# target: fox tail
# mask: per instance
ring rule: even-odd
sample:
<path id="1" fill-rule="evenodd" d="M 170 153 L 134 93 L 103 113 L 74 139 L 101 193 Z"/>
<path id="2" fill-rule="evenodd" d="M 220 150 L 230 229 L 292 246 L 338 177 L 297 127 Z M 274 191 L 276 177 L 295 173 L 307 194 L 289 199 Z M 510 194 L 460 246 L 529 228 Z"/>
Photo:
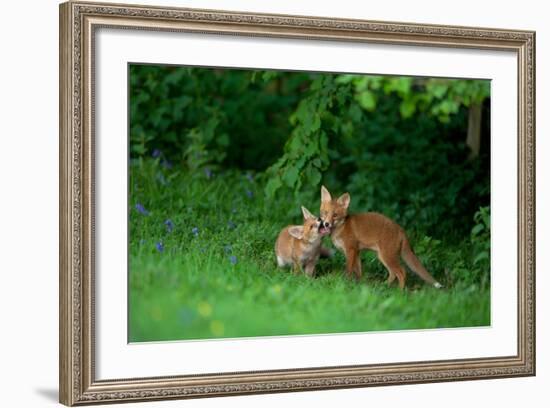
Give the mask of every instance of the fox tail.
<path id="1" fill-rule="evenodd" d="M 431 274 L 426 270 L 412 250 L 407 238 L 405 236 L 402 241 L 401 250 L 401 255 L 403 259 L 408 266 L 412 270 L 422 279 L 436 288 L 442 288 L 443 286 L 431 276 Z"/>

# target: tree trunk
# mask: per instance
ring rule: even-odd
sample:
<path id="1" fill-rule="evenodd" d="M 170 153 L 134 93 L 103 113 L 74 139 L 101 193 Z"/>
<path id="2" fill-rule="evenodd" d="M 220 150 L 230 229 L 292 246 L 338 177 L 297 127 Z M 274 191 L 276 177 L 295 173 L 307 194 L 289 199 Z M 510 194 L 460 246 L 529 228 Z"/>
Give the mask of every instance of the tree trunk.
<path id="1" fill-rule="evenodd" d="M 470 149 L 469 160 L 473 159 L 479 156 L 480 147 L 481 127 L 482 107 L 481 103 L 475 103 L 469 106 L 469 115 L 468 130 L 466 142 L 467 145 Z"/>

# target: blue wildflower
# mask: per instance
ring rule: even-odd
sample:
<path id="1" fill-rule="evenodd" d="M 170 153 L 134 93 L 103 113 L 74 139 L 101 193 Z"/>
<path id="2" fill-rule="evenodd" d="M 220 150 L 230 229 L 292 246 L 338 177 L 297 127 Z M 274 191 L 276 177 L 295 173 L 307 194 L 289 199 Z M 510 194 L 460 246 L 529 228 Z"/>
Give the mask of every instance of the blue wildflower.
<path id="1" fill-rule="evenodd" d="M 156 242 L 156 248 L 159 252 L 163 252 L 164 250 L 164 246 L 162 242 L 158 242 L 157 244 Z"/>
<path id="2" fill-rule="evenodd" d="M 192 232 L 194 236 L 198 236 L 199 232 L 199 229 L 197 227 L 193 227 L 192 230 Z"/>
<path id="3" fill-rule="evenodd" d="M 152 157 L 155 158 L 157 158 L 161 156 L 162 152 L 158 149 L 154 149 L 152 153 Z"/>
<path id="4" fill-rule="evenodd" d="M 174 227 L 174 223 L 169 219 L 167 219 L 166 221 L 165 219 L 164 225 L 166 226 L 167 232 L 171 233 L 173 231 Z"/>
<path id="5" fill-rule="evenodd" d="M 208 168 L 205 168 L 204 171 L 206 178 L 209 179 L 213 176 L 213 172 Z"/>
<path id="6" fill-rule="evenodd" d="M 148 215 L 149 214 L 149 210 L 148 212 L 141 203 L 137 203 L 135 206 L 135 209 L 140 213 L 144 215 Z"/>
<path id="7" fill-rule="evenodd" d="M 237 257 L 233 255 L 229 257 L 230 262 L 234 265 L 237 264 Z"/>
<path id="8" fill-rule="evenodd" d="M 253 198 L 253 194 L 254 195 L 252 191 L 250 190 L 246 190 L 246 194 L 248 198 Z"/>
<path id="9" fill-rule="evenodd" d="M 247 173 L 245 177 L 246 177 L 248 181 L 253 182 L 254 180 L 254 179 L 251 173 Z"/>
<path id="10" fill-rule="evenodd" d="M 229 220 L 227 226 L 228 224 L 228 228 L 230 229 L 234 229 L 238 226 L 231 220 Z"/>

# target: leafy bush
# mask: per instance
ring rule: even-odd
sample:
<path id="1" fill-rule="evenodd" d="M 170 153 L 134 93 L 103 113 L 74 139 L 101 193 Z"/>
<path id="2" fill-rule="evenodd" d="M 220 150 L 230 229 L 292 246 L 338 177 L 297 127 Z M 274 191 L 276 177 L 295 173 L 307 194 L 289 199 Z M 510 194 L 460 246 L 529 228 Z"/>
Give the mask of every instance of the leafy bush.
<path id="1" fill-rule="evenodd" d="M 275 200 L 282 194 L 317 196 L 322 182 L 332 191 L 351 193 L 353 211 L 372 210 L 382 212 L 421 235 L 430 236 L 440 240 L 457 241 L 469 233 L 474 213 L 481 207 L 489 205 L 489 120 L 489 81 L 290 72 L 239 70 L 141 65 L 130 65 L 130 151 L 132 159 L 154 156 L 163 164 L 202 174 L 234 169 L 251 172 L 264 182 L 264 190 L 270 200 Z M 468 106 L 483 103 L 483 148 L 480 156 L 471 161 L 465 143 L 468 121 Z"/>
<path id="2" fill-rule="evenodd" d="M 132 158 L 151 155 L 156 150 L 162 151 L 171 161 L 190 165 L 192 169 L 197 166 L 216 165 L 262 170 L 269 166 L 280 153 L 291 129 L 288 117 L 300 99 L 300 89 L 311 75 L 299 74 L 284 78 L 255 71 L 194 68 L 188 67 L 158 66 L 131 64 L 130 69 L 130 151 Z"/>
<path id="3" fill-rule="evenodd" d="M 491 245 L 490 222 L 490 207 L 481 207 L 474 217 L 475 224 L 471 231 L 472 255 L 473 259 L 472 262 L 474 269 L 470 274 L 471 281 L 478 281 L 483 285 L 488 285 L 490 281 L 490 277 L 489 273 L 490 269 L 490 251 Z"/>

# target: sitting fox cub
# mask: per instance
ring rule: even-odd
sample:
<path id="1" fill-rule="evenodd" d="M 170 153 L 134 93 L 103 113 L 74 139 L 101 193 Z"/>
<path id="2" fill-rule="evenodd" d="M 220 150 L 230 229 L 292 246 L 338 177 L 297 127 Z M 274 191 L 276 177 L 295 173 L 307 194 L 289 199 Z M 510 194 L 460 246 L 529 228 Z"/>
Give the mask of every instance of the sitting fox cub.
<path id="1" fill-rule="evenodd" d="M 423 266 L 412 250 L 404 231 L 398 224 L 381 214 L 372 212 L 348 215 L 347 211 L 351 200 L 349 193 L 345 193 L 337 199 L 333 200 L 328 190 L 322 185 L 321 192 L 321 199 L 320 214 L 324 227 L 330 230 L 333 244 L 344 253 L 346 260 L 346 272 L 350 279 L 353 273 L 358 280 L 362 274 L 359 252 L 365 249 L 374 250 L 377 254 L 379 259 L 389 272 L 388 283 L 391 284 L 397 277 L 400 289 L 404 288 L 406 279 L 405 270 L 401 265 L 400 258 L 419 276 L 425 281 L 437 288 L 442 288 L 441 284 L 434 279 Z"/>
<path id="2" fill-rule="evenodd" d="M 325 228 L 321 220 L 310 213 L 304 206 L 301 207 L 304 218 L 304 224 L 301 226 L 286 226 L 280 233 L 275 245 L 275 250 L 278 266 L 283 267 L 288 265 L 292 266 L 295 273 L 298 273 L 302 267 L 308 276 L 313 277 L 315 266 L 321 254 L 326 255 L 330 254 L 329 250 L 321 246 L 322 237 L 328 234 L 329 230 Z"/>

